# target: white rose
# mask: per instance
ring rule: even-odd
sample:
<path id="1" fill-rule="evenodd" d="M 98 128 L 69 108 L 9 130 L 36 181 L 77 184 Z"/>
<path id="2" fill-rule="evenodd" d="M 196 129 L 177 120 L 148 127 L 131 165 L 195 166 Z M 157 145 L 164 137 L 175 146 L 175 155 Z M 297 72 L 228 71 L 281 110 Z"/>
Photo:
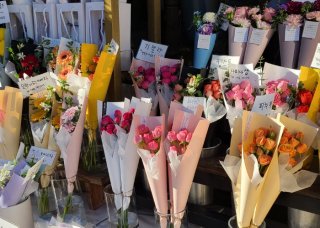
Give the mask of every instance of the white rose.
<path id="1" fill-rule="evenodd" d="M 216 22 L 216 14 L 212 12 L 206 12 L 203 16 L 203 22 L 214 23 Z"/>

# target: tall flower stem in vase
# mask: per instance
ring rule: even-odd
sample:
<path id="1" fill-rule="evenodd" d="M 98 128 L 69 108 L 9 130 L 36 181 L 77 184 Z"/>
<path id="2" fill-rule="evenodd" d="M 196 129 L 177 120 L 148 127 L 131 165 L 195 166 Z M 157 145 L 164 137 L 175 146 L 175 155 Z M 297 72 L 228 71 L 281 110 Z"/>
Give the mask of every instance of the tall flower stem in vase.
<path id="1" fill-rule="evenodd" d="M 97 144 L 96 129 L 90 128 L 91 127 L 86 127 L 84 145 L 84 150 L 82 156 L 82 160 L 83 168 L 87 171 L 91 171 L 96 169 L 97 167 Z M 91 125 L 86 125 L 89 126 Z"/>
<path id="2" fill-rule="evenodd" d="M 49 212 L 49 192 L 48 187 L 45 188 L 43 188 L 39 189 L 39 193 L 38 198 L 39 196 L 38 206 L 38 210 L 41 217 Z"/>

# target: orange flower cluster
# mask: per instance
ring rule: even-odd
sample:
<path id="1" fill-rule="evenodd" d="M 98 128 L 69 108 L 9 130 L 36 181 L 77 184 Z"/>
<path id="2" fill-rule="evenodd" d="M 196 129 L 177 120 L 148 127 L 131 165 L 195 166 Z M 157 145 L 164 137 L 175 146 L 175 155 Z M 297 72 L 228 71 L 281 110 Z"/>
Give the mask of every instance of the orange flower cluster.
<path id="1" fill-rule="evenodd" d="M 301 132 L 297 132 L 296 134 L 292 134 L 286 129 L 285 129 L 282 135 L 279 147 L 278 148 L 278 152 L 281 153 L 289 153 L 290 158 L 288 163 L 290 167 L 294 167 L 297 163 L 297 159 L 296 158 L 298 154 L 301 159 L 301 155 L 302 155 L 307 152 L 308 148 L 306 144 L 302 142 L 305 135 Z"/>
<path id="2" fill-rule="evenodd" d="M 262 128 L 262 127 L 254 131 L 254 137 L 253 142 L 247 147 L 249 148 L 244 148 L 244 152 L 248 155 L 254 154 L 259 162 L 260 168 L 259 168 L 261 176 L 263 176 L 265 172 L 267 167 L 270 163 L 272 159 L 273 153 L 276 146 L 276 134 L 272 129 Z M 238 147 L 241 151 L 242 145 L 243 144 L 239 144 Z"/>
<path id="3" fill-rule="evenodd" d="M 73 55 L 71 51 L 67 50 L 64 50 L 58 55 L 57 60 L 57 65 L 61 66 L 61 69 L 59 74 L 59 78 L 63 80 L 66 80 L 67 76 L 68 73 L 72 72 L 73 68 L 72 64 L 73 62 Z"/>

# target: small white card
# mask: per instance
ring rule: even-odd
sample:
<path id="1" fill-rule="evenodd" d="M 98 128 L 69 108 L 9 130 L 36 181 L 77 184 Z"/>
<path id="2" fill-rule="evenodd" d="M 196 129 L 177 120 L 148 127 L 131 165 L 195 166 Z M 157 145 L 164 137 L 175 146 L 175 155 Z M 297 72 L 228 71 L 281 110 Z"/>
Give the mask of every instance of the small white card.
<path id="1" fill-rule="evenodd" d="M 305 21 L 302 37 L 307 38 L 315 39 L 314 38 L 316 37 L 318 29 L 318 24 L 319 24 L 318 22 L 310 21 Z"/>
<path id="2" fill-rule="evenodd" d="M 33 94 L 46 90 L 47 86 L 51 86 L 55 87 L 56 85 L 55 81 L 52 77 L 51 74 L 54 74 L 50 72 L 46 72 L 46 73 L 36 76 L 28 78 L 29 79 L 23 80 L 18 82 L 18 85 L 22 93 L 24 98 L 25 98 Z"/>
<path id="3" fill-rule="evenodd" d="M 259 88 L 259 75 L 254 72 L 253 73 L 253 68 L 252 64 L 248 65 L 244 65 L 230 64 L 229 67 L 229 75 L 230 81 L 232 84 L 236 84 L 240 83 L 245 80 L 249 80 L 251 84 L 254 88 Z"/>
<path id="4" fill-rule="evenodd" d="M 205 110 L 206 103 L 206 99 L 203 97 L 198 97 L 184 96 L 183 99 L 183 106 L 188 109 L 193 111 L 195 113 L 197 111 L 197 107 L 200 105 L 202 105 L 204 108 Z"/>
<path id="5" fill-rule="evenodd" d="M 249 42 L 250 43 L 254 44 L 259 45 L 262 43 L 264 36 L 265 38 L 266 30 L 260 29 L 255 29 L 255 27 L 252 31 Z"/>
<path id="6" fill-rule="evenodd" d="M 265 94 L 267 95 L 257 96 L 256 95 L 255 101 L 253 106 L 252 111 L 253 112 L 259 113 L 263 115 L 268 115 L 271 113 L 274 99 L 275 95 L 276 94 Z"/>
<path id="7" fill-rule="evenodd" d="M 209 49 L 210 47 L 210 40 L 211 36 L 209 35 L 207 35 L 199 34 L 197 46 L 197 48 L 202 49 Z"/>
<path id="8" fill-rule="evenodd" d="M 33 146 L 30 149 L 29 153 L 26 159 L 28 162 L 32 162 L 31 161 L 35 163 L 42 159 L 43 157 L 43 164 L 46 165 L 51 166 L 53 163 L 57 152 Z"/>
<path id="9" fill-rule="evenodd" d="M 1 218 L 0 219 L 0 228 L 19 228 L 19 227 L 13 224 L 12 223 L 5 220 Z"/>
<path id="10" fill-rule="evenodd" d="M 10 23 L 10 20 L 9 13 L 6 1 L 0 1 L 0 24 Z"/>
<path id="11" fill-rule="evenodd" d="M 237 27 L 235 28 L 234 41 L 236 43 L 243 43 L 247 42 L 248 38 L 249 28 Z"/>
<path id="12" fill-rule="evenodd" d="M 315 52 L 311 65 L 311 67 L 318 68 L 320 69 L 320 43 L 318 43 L 317 47 L 315 51 Z"/>
<path id="13" fill-rule="evenodd" d="M 166 52 L 168 48 L 168 46 L 161 44 L 151 42 L 144 40 L 142 40 L 137 54 L 136 57 L 138 59 L 149 62 L 154 63 L 155 61 L 155 56 L 158 56 L 165 57 Z"/>
<path id="14" fill-rule="evenodd" d="M 239 64 L 240 58 L 239 56 L 232 56 L 220 55 L 212 55 L 209 74 L 210 77 L 218 78 L 218 68 L 225 70 L 228 70 L 229 64 Z"/>
<path id="15" fill-rule="evenodd" d="M 285 28 L 285 41 L 299 41 L 300 35 L 300 27 L 293 27 L 286 25 Z"/>

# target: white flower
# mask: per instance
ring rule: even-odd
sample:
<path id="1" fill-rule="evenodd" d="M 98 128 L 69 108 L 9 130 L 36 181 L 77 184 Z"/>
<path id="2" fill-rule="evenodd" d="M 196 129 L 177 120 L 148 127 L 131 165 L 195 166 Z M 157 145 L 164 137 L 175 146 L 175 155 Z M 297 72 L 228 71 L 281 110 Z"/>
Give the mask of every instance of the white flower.
<path id="1" fill-rule="evenodd" d="M 43 109 L 47 112 L 51 110 L 51 105 L 48 104 L 44 102 L 41 102 L 40 105 Z"/>
<path id="2" fill-rule="evenodd" d="M 216 14 L 213 12 L 206 12 L 203 16 L 203 22 L 214 23 L 216 22 Z"/>
<path id="3" fill-rule="evenodd" d="M 0 173 L 0 189 L 3 189 L 6 185 L 8 181 L 9 181 L 11 176 L 10 175 L 11 171 L 13 168 L 13 166 L 9 163 L 5 164 L 2 168 L 1 166 Z"/>
<path id="4" fill-rule="evenodd" d="M 17 54 L 17 56 L 19 60 L 23 60 L 26 56 L 25 57 L 24 53 L 21 52 Z"/>
<path id="5" fill-rule="evenodd" d="M 25 46 L 23 45 L 25 44 L 21 43 L 17 45 L 18 50 L 20 50 Z"/>

